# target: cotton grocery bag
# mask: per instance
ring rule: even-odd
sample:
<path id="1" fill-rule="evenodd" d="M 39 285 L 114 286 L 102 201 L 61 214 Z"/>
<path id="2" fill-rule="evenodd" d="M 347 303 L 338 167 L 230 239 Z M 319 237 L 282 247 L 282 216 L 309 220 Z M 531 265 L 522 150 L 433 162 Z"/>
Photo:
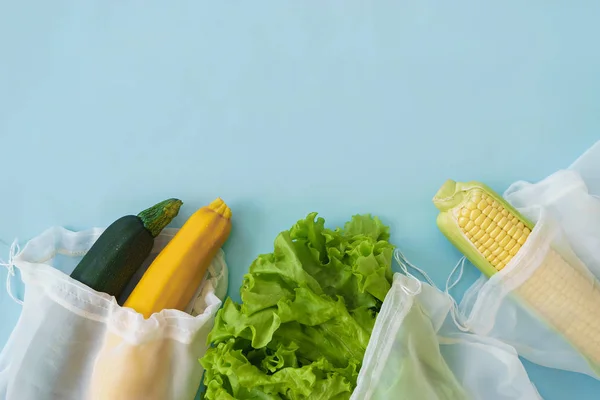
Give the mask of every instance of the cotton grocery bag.
<path id="1" fill-rule="evenodd" d="M 15 267 L 19 269 L 25 286 L 25 294 L 21 316 L 0 356 L 0 398 L 10 400 L 41 400 L 46 399 L 79 400 L 91 399 L 98 400 L 169 400 L 193 399 L 200 384 L 203 371 L 198 360 L 206 350 L 206 339 L 227 291 L 228 273 L 222 251 L 213 261 L 194 299 L 185 311 L 166 309 L 146 320 L 132 309 L 120 307 L 113 297 L 93 290 L 68 276 L 82 257 L 104 230 L 98 229 L 74 232 L 55 226 L 29 241 L 21 252 L 15 244 L 8 264 L 9 272 Z M 143 268 L 161 251 L 175 234 L 176 229 L 165 229 L 156 239 L 150 256 Z"/>
<path id="2" fill-rule="evenodd" d="M 519 181 L 510 186 L 502 196 L 518 211 L 535 224 L 527 241 L 514 258 L 500 271 L 489 278 L 482 276 L 466 293 L 460 305 L 463 324 L 472 331 L 484 336 L 495 338 L 515 347 L 519 354 L 533 362 L 548 367 L 578 372 L 600 379 L 600 284 L 597 279 L 600 275 L 600 201 L 597 196 L 600 192 L 600 142 L 568 169 L 560 170 L 536 184 Z"/>
<path id="3" fill-rule="evenodd" d="M 540 399 L 538 392 L 530 380 L 514 349 L 494 339 L 460 331 L 453 321 L 452 314 L 455 303 L 447 292 L 440 291 L 426 275 L 428 282 L 421 282 L 408 272 L 407 261 L 396 251 L 397 258 L 406 273 L 395 273 L 392 287 L 386 297 L 375 324 L 365 355 L 352 400 L 421 399 L 425 400 L 506 399 Z"/>

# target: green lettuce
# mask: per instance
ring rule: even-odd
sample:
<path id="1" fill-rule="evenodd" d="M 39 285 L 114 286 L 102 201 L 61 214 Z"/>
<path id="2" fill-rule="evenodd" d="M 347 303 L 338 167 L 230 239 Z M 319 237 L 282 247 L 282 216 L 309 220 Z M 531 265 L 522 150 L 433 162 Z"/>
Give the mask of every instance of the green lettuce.
<path id="1" fill-rule="evenodd" d="M 228 297 L 216 317 L 215 324 L 209 336 L 210 348 L 200 361 L 205 369 L 204 382 L 205 387 L 204 398 L 208 400 L 243 399 L 335 399 L 348 399 L 355 387 L 359 369 L 378 313 L 392 282 L 392 256 L 394 248 L 389 242 L 389 229 L 378 218 L 367 215 L 355 215 L 344 227 L 333 230 L 325 228 L 325 220 L 312 213 L 288 230 L 280 233 L 275 240 L 273 253 L 260 255 L 251 265 L 240 290 L 242 304 L 237 304 Z"/>

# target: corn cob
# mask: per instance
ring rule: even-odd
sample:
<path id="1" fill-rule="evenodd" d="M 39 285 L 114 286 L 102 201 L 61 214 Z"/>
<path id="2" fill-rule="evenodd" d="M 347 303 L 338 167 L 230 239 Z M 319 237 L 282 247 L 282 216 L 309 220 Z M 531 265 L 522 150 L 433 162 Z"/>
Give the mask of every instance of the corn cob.
<path id="1" fill-rule="evenodd" d="M 440 189 L 433 199 L 434 204 L 440 211 L 437 220 L 437 225 L 444 235 L 479 269 L 489 277 L 501 270 L 516 256 L 529 237 L 534 225 L 524 217 L 501 197 L 485 185 L 478 182 L 461 183 L 449 180 Z M 551 246 L 544 259 L 532 275 L 514 291 L 519 298 L 569 341 L 583 355 L 594 365 L 600 365 L 600 321 L 595 317 L 600 309 L 600 290 L 595 278 L 565 261 Z"/>

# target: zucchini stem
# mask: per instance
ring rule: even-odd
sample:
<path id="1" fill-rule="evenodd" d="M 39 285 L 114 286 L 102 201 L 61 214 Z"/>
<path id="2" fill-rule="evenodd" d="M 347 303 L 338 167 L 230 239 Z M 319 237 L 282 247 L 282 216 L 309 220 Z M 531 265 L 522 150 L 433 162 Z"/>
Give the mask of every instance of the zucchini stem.
<path id="1" fill-rule="evenodd" d="M 163 201 L 141 212 L 137 215 L 140 219 L 146 229 L 150 232 L 153 237 L 157 237 L 164 228 L 177 216 L 181 206 L 183 203 L 180 199 L 172 198 Z"/>

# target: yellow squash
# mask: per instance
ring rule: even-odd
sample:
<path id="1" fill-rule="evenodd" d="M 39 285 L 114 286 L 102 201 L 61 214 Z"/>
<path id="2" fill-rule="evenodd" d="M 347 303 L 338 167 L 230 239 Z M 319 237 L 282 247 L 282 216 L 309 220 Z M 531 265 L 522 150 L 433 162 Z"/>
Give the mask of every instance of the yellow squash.
<path id="1" fill-rule="evenodd" d="M 147 318 L 153 314 L 164 309 L 173 309 L 184 310 L 191 301 L 201 282 L 208 267 L 219 250 L 228 238 L 231 228 L 231 210 L 219 197 L 209 205 L 200 209 L 193 214 L 151 264 L 123 306 L 132 308 Z"/>

